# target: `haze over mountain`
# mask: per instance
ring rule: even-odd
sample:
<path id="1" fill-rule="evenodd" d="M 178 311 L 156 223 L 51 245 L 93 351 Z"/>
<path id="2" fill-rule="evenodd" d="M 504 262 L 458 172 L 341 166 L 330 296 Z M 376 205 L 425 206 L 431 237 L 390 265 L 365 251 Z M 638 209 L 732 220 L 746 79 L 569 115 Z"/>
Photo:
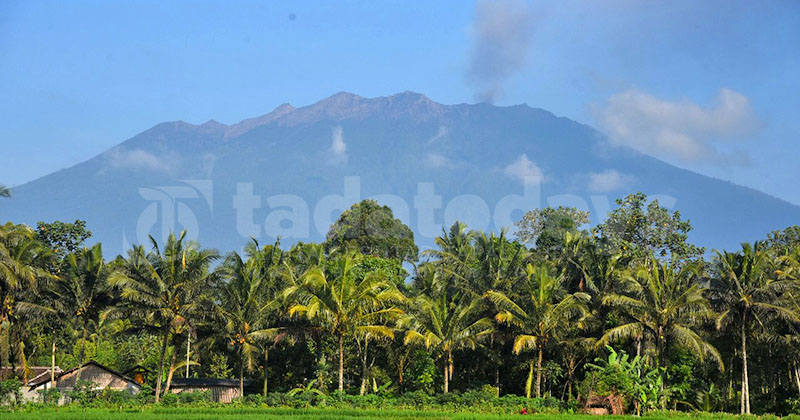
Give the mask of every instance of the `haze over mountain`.
<path id="1" fill-rule="evenodd" d="M 162 123 L 87 161 L 15 188 L 13 199 L 0 201 L 0 218 L 34 225 L 38 221 L 85 219 L 109 255 L 120 253 L 127 244 L 145 241 L 149 233 L 158 239 L 171 230 L 186 229 L 204 245 L 226 251 L 238 249 L 252 236 L 265 243 L 281 235 L 284 243 L 322 239 L 330 223 L 341 209 L 361 199 L 377 195 L 378 201 L 389 205 L 411 226 L 421 247 L 430 247 L 443 226 L 462 219 L 475 229 L 496 229 L 518 219 L 524 210 L 536 205 L 571 205 L 591 211 L 593 224 L 604 218 L 616 199 L 637 190 L 660 198 L 661 203 L 678 210 L 695 225 L 690 238 L 699 245 L 714 248 L 736 248 L 739 242 L 763 238 L 767 232 L 800 222 L 800 207 L 760 192 L 682 169 L 630 149 L 609 145 L 604 136 L 590 127 L 526 105 L 502 107 L 485 104 L 441 105 L 418 93 L 406 92 L 388 97 L 366 98 L 342 92 L 309 106 L 297 108 L 285 103 L 266 115 L 227 125 L 212 120 L 196 126 L 182 121 Z"/>

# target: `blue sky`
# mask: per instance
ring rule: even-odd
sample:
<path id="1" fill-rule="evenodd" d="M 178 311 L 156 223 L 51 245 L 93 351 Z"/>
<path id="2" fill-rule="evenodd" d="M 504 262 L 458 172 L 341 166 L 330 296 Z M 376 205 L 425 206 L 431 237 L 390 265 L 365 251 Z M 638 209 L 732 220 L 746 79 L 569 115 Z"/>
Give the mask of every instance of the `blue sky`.
<path id="1" fill-rule="evenodd" d="M 527 103 L 605 130 L 614 142 L 632 146 L 685 168 L 753 187 L 800 205 L 797 159 L 800 155 L 800 2 L 676 1 L 663 2 L 641 1 L 473 2 L 373 1 L 254 2 L 162 1 L 7 1 L 0 2 L 0 183 L 18 185 L 89 158 L 162 121 L 183 120 L 197 124 L 210 119 L 231 123 L 267 112 L 284 101 L 303 106 L 343 90 L 366 96 L 388 95 L 406 90 L 421 92 L 441 103 L 478 102 L 491 90 L 496 105 Z M 484 63 L 495 59 L 507 62 L 491 81 L 476 76 Z"/>

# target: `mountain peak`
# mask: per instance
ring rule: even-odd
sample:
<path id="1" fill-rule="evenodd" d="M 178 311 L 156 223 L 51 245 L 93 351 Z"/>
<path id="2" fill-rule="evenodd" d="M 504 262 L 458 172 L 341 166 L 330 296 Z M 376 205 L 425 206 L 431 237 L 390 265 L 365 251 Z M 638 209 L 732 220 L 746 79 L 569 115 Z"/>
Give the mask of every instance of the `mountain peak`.
<path id="1" fill-rule="evenodd" d="M 268 113 L 257 117 L 243 120 L 228 127 L 225 133 L 225 139 L 236 137 L 249 131 L 256 127 L 273 122 L 285 115 L 296 110 L 290 103 L 283 103 Z"/>
<path id="2" fill-rule="evenodd" d="M 400 100 L 413 101 L 434 102 L 423 94 L 412 91 L 406 90 L 406 91 L 389 96 L 389 99 Z"/>
<path id="3" fill-rule="evenodd" d="M 274 109 L 270 114 L 284 114 L 295 110 L 297 108 L 293 107 L 290 103 L 283 103 Z"/>
<path id="4" fill-rule="evenodd" d="M 334 109 L 338 108 L 339 109 L 354 106 L 362 102 L 365 98 L 349 92 L 342 91 L 309 106 L 310 107 L 319 109 L 326 108 Z M 307 106 L 302 108 L 308 108 Z"/>
<path id="5" fill-rule="evenodd" d="M 199 126 L 203 127 L 214 128 L 222 127 L 226 127 L 226 125 L 217 121 L 213 119 L 210 119 L 204 123 Z"/>

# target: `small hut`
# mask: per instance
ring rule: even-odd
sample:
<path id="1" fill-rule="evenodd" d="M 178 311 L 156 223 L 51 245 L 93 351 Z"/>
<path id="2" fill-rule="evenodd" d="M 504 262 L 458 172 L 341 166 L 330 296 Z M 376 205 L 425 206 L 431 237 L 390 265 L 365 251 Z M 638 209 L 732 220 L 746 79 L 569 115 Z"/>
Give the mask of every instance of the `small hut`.
<path id="1" fill-rule="evenodd" d="M 201 392 L 210 391 L 213 402 L 228 403 L 241 396 L 239 390 L 239 380 L 204 378 L 173 378 L 170 389 L 172 393 L 177 394 L 183 392 Z M 250 384 L 251 380 L 244 380 L 245 388 Z"/>
<path id="2" fill-rule="evenodd" d="M 132 394 L 137 394 L 141 389 L 141 385 L 134 380 L 101 364 L 94 361 L 89 361 L 81 366 L 62 372 L 56 376 L 55 386 L 62 394 L 75 388 L 78 377 L 77 375 L 80 371 L 80 381 L 92 383 L 95 390 L 102 390 L 107 388 L 126 391 Z M 30 383 L 29 391 L 34 392 L 51 388 L 52 386 L 49 376 Z"/>
<path id="3" fill-rule="evenodd" d="M 584 412 L 588 414 L 599 415 L 605 415 L 610 414 L 617 415 L 621 415 L 625 414 L 624 409 L 624 399 L 622 396 L 615 394 L 602 396 L 592 393 L 589 396 L 586 400 L 584 406 Z"/>

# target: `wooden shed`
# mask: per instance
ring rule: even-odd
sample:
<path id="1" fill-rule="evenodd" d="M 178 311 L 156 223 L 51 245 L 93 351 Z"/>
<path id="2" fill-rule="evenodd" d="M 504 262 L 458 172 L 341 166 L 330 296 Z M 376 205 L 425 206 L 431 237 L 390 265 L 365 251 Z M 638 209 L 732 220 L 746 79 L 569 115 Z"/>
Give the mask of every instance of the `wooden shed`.
<path id="1" fill-rule="evenodd" d="M 141 385 L 132 379 L 122 374 L 100 364 L 94 361 L 89 361 L 81 366 L 63 372 L 56 377 L 56 387 L 61 393 L 73 390 L 76 384 L 78 377 L 78 372 L 80 372 L 80 380 L 92 383 L 95 390 L 110 389 L 127 391 L 132 394 L 137 394 L 141 389 Z M 37 391 L 47 389 L 51 387 L 50 377 L 47 377 L 30 384 L 30 391 Z"/>
<path id="2" fill-rule="evenodd" d="M 210 391 L 213 402 L 228 403 L 241 396 L 239 390 L 239 380 L 204 378 L 174 378 L 172 381 L 170 391 L 175 394 L 183 392 L 201 392 Z M 247 387 L 251 381 L 245 380 L 245 387 Z"/>

